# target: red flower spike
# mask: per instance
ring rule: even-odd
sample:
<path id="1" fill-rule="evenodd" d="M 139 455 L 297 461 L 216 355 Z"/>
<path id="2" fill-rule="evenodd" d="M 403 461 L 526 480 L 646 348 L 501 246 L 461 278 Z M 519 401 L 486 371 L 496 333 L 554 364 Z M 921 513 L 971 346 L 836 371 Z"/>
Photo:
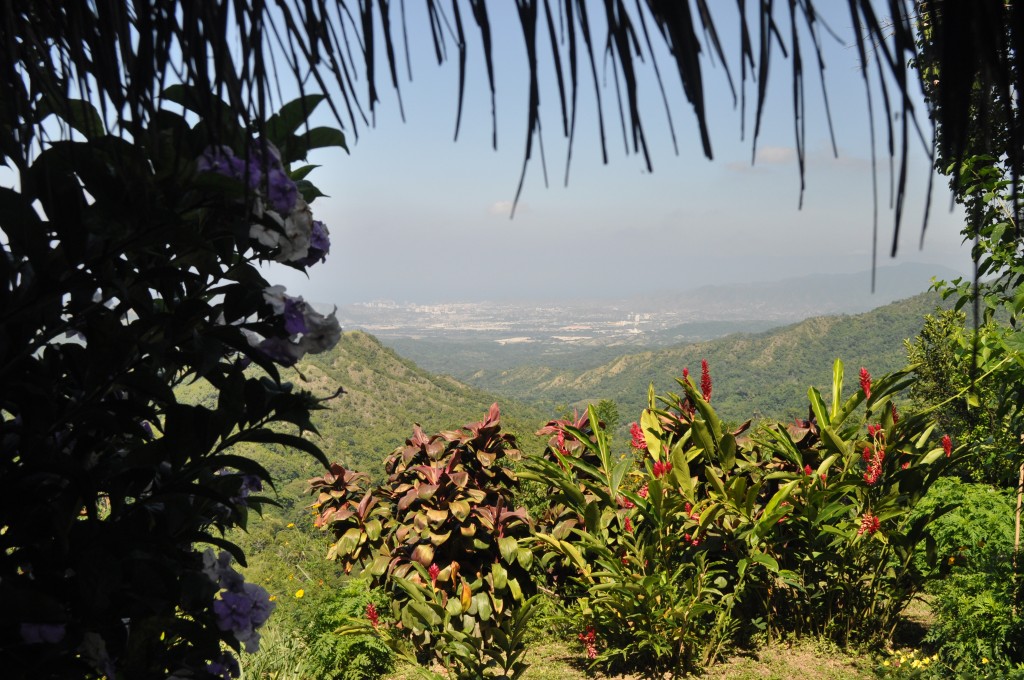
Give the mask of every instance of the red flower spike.
<path id="1" fill-rule="evenodd" d="M 905 470 L 909 468 L 910 466 L 910 462 L 908 461 L 909 462 L 905 462 L 901 465 L 901 469 Z"/>
<path id="2" fill-rule="evenodd" d="M 631 509 L 635 507 L 635 504 L 631 500 L 624 496 L 619 496 L 618 501 L 619 506 L 625 509 Z"/>
<path id="3" fill-rule="evenodd" d="M 692 504 L 688 502 L 686 502 L 684 506 L 684 510 L 686 514 L 690 514 L 692 510 Z"/>
<path id="4" fill-rule="evenodd" d="M 870 400 L 871 394 L 871 386 L 872 380 L 869 372 L 863 366 L 860 370 L 860 386 L 865 396 L 865 400 Z"/>
<path id="5" fill-rule="evenodd" d="M 900 417 L 899 413 L 895 404 L 891 404 L 891 408 L 893 423 L 896 424 L 900 421 Z"/>
<path id="6" fill-rule="evenodd" d="M 863 477 L 865 481 L 868 485 L 875 485 L 880 479 L 883 472 L 883 464 L 885 456 L 884 448 L 880 447 L 872 451 L 870 447 L 865 447 L 863 454 L 863 458 L 867 464 L 867 469 Z"/>
<path id="7" fill-rule="evenodd" d="M 633 422 L 630 427 L 631 439 L 630 446 L 637 450 L 647 450 L 647 446 L 643 430 L 637 422 Z"/>
<path id="8" fill-rule="evenodd" d="M 671 472 L 672 468 L 672 463 L 659 461 L 654 463 L 652 470 L 655 478 L 660 478 Z"/>
<path id="9" fill-rule="evenodd" d="M 366 616 L 369 621 L 374 629 L 378 628 L 379 620 L 379 615 L 375 606 L 372 602 L 367 604 L 366 609 Z"/>
<path id="10" fill-rule="evenodd" d="M 638 491 L 638 495 L 642 498 L 647 499 L 649 494 L 648 485 L 644 484 Z"/>
<path id="11" fill-rule="evenodd" d="M 437 580 L 440 570 L 439 566 L 436 564 L 431 564 L 428 570 L 432 585 L 436 587 Z"/>
<path id="12" fill-rule="evenodd" d="M 866 533 L 870 535 L 878 531 L 880 527 L 880 521 L 878 517 L 873 515 L 871 512 L 866 512 L 862 517 L 861 525 L 858 531 L 858 535 L 862 535 Z"/>
<path id="13" fill-rule="evenodd" d="M 596 640 L 596 632 L 592 626 L 587 628 L 585 633 L 579 633 L 578 638 L 584 646 L 589 659 L 593 659 L 597 657 Z"/>
<path id="14" fill-rule="evenodd" d="M 944 434 L 941 441 L 944 452 L 946 457 L 950 457 L 952 452 L 952 444 L 951 439 L 948 434 Z"/>
<path id="15" fill-rule="evenodd" d="M 804 470 L 805 474 L 809 476 L 813 474 L 813 472 L 812 467 L 808 464 L 804 466 Z"/>
<path id="16" fill-rule="evenodd" d="M 633 532 L 633 526 L 630 518 L 626 516 L 624 523 L 624 527 L 626 531 L 626 532 L 631 533 Z"/>
<path id="17" fill-rule="evenodd" d="M 884 433 L 882 431 L 882 426 L 879 424 L 874 425 L 868 424 L 867 428 L 869 436 L 874 438 L 880 434 L 884 437 Z"/>
<path id="18" fill-rule="evenodd" d="M 710 376 L 707 360 L 702 359 L 701 364 L 702 368 L 701 381 L 701 390 L 704 401 L 710 404 L 712 392 L 712 380 Z"/>

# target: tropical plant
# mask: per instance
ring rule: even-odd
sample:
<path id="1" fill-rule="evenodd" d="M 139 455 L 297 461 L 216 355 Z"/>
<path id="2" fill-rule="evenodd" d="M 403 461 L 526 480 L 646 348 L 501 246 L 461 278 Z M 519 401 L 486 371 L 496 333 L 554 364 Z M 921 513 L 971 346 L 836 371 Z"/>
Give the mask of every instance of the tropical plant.
<path id="1" fill-rule="evenodd" d="M 100 113 L 83 100 L 46 108 L 80 137 L 46 144 L 21 171 L 21 189 L 0 188 L 0 231 L 6 238 L 0 260 L 0 473 L 6 490 L 0 497 L 0 662 L 7 677 L 166 676 L 215 677 L 236 671 L 235 652 L 258 649 L 259 633 L 272 608 L 264 588 L 246 582 L 230 563 L 245 557 L 224 535 L 231 527 L 243 527 L 268 499 L 258 495 L 270 474 L 232 448 L 242 442 L 273 442 L 323 458 L 317 446 L 301 436 L 321 401 L 281 380 L 276 362 L 289 366 L 304 353 L 326 350 L 338 339 L 339 325 L 263 279 L 257 264 L 275 260 L 303 270 L 326 256 L 327 230 L 312 219 L 308 204 L 318 193 L 304 177 L 311 168 L 289 169 L 311 146 L 343 139 L 300 140 L 294 134 L 316 99 L 285 106 L 266 136 L 255 136 L 225 116 L 214 122 L 162 108 L 146 130 L 146 144 L 131 144 L 105 131 Z M 219 393 L 214 404 L 192 404 L 178 399 L 174 387 L 204 380 Z M 179 85 L 163 91 L 164 100 L 188 107 L 192 91 Z M 210 132 L 229 145 L 209 147 Z"/>
<path id="2" fill-rule="evenodd" d="M 959 506 L 933 523 L 929 531 L 934 538 L 937 562 L 933 567 L 940 577 L 927 585 L 935 620 L 924 640 L 936 649 L 945 664 L 958 673 L 971 675 L 985 664 L 991 672 L 1005 672 L 1024 662 L 1021 643 L 1024 638 L 1024 620 L 1019 611 L 1021 589 L 1020 564 L 1014 555 L 1013 494 L 1009 489 L 994 488 L 990 485 L 964 482 L 956 478 L 942 478 L 917 510 L 926 514 L 938 504 L 954 502 Z"/>
<path id="3" fill-rule="evenodd" d="M 364 490 L 365 478 L 336 464 L 328 475 L 310 480 L 310 492 L 316 494 L 317 525 L 335 536 L 327 557 L 340 561 L 347 572 L 357 565 L 365 566 L 374 584 L 382 586 L 391 598 L 394 617 L 422 657 L 431 654 L 466 678 L 497 674 L 516 678 L 524 669 L 522 640 L 532 606 L 530 596 L 534 588 L 529 572 L 534 555 L 525 544 L 531 523 L 525 509 L 511 507 L 517 476 L 505 463 L 520 458 L 512 436 L 501 433 L 499 409 L 495 403 L 484 420 L 428 437 L 416 425 L 412 437 L 385 462 L 388 479 L 376 488 Z M 368 626 L 352 631 L 366 633 Z"/>
<path id="4" fill-rule="evenodd" d="M 613 456 L 593 409 L 576 422 L 554 421 L 539 433 L 551 436 L 546 457 L 529 461 L 522 477 L 547 485 L 553 510 L 538 520 L 537 540 L 545 573 L 568 583 L 560 586 L 568 616 L 578 621 L 580 639 L 593 664 L 619 670 L 638 666 L 648 671 L 692 670 L 713 662 L 727 646 L 754 632 L 829 635 L 843 642 L 884 639 L 891 636 L 897 616 L 925 580 L 912 557 L 927 539 L 926 526 L 946 508 L 924 515 L 911 513 L 951 458 L 946 445 L 929 447 L 933 427 L 924 415 L 898 417 L 891 399 L 910 380 L 902 373 L 875 380 L 862 370 L 860 391 L 842 399 L 843 364 L 836 362 L 831 408 L 812 387 L 810 415 L 793 433 L 781 425 L 763 427 L 754 438 L 742 438 L 749 422 L 732 432 L 726 429 L 711 406 L 712 382 L 705 362 L 698 390 L 684 371 L 681 394 L 649 395 L 649 405 L 633 428 L 633 447 L 642 453 L 638 467 L 629 456 Z M 868 407 L 861 417 L 852 416 L 863 403 Z"/>

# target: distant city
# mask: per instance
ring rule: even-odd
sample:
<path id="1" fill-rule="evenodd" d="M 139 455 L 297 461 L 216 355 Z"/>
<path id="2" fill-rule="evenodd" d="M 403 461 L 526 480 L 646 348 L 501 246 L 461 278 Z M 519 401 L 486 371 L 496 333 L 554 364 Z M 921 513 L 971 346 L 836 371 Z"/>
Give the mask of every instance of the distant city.
<path id="1" fill-rule="evenodd" d="M 560 302 L 456 302 L 421 304 L 385 300 L 346 305 L 338 309 L 338 318 L 346 330 L 361 329 L 382 338 L 438 339 L 490 341 L 500 345 L 539 343 L 547 345 L 578 346 L 627 344 L 652 345 L 708 339 L 739 331 L 761 331 L 814 316 L 859 313 L 926 291 L 933 276 L 951 278 L 956 272 L 923 265 L 906 264 L 877 270 L 877 293 L 870 292 L 870 273 L 808 276 L 758 284 L 710 286 L 684 292 L 665 292 L 616 300 L 579 300 Z"/>

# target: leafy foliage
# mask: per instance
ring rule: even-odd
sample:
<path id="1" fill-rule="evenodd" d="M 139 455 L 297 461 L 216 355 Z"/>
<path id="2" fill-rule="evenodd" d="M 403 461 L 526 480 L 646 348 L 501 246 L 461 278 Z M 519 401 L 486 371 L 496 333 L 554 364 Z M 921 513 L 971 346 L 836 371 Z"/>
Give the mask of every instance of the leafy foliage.
<path id="1" fill-rule="evenodd" d="M 244 581 L 229 565 L 231 556 L 244 565 L 244 554 L 223 536 L 232 527 L 246 527 L 250 513 L 268 501 L 257 492 L 272 479 L 264 468 L 235 452 L 242 442 L 278 443 L 324 459 L 316 445 L 296 433 L 313 430 L 309 413 L 322 407 L 319 399 L 281 380 L 269 347 L 285 348 L 293 356 L 330 347 L 338 323 L 268 285 L 256 268 L 259 261 L 278 260 L 300 269 L 310 266 L 312 216 L 286 166 L 303 154 L 297 149 L 280 156 L 269 138 L 256 139 L 230 119 L 199 121 L 164 109 L 153 119 L 144 144 L 133 145 L 104 131 L 99 114 L 85 101 L 73 101 L 56 113 L 82 137 L 46 144 L 20 172 L 21 190 L 0 189 L 0 231 L 7 239 L 0 256 L 0 468 L 6 491 L 0 501 L 0 628 L 9 644 L 0 649 L 0 661 L 9 677 L 144 676 L 189 672 L 200 678 L 230 672 L 236 663 L 221 650 L 258 647 L 258 628 L 269 613 L 265 590 Z M 218 396 L 212 404 L 179 401 L 173 388 L 196 380 L 208 383 Z M 189 90 L 178 85 L 164 93 L 169 101 L 186 98 Z M 209 149 L 208 133 L 237 146 Z M 231 173 L 214 166 L 213 159 L 234 159 Z M 283 114 L 289 134 L 304 118 Z M 225 550 L 219 556 L 201 549 L 204 542 Z M 244 370 L 251 362 L 262 369 L 257 375 Z"/>
<path id="2" fill-rule="evenodd" d="M 461 677 L 478 677 L 495 672 L 515 677 L 522 671 L 522 639 L 531 606 L 529 570 L 534 554 L 519 542 L 530 534 L 530 521 L 524 509 L 511 507 L 517 475 L 503 463 L 519 459 L 513 437 L 501 433 L 499 411 L 495 403 L 484 420 L 429 437 L 417 426 L 411 438 L 386 461 L 388 479 L 379 487 L 363 492 L 361 476 L 335 464 L 328 475 L 311 480 L 310 489 L 316 496 L 317 526 L 331 531 L 335 539 L 327 557 L 339 560 L 348 572 L 357 564 L 369 562 L 369 575 L 391 595 L 394 616 L 419 649 L 428 650 L 458 669 Z"/>
<path id="3" fill-rule="evenodd" d="M 627 456 L 613 457 L 593 408 L 577 422 L 556 421 L 540 432 L 552 435 L 545 458 L 529 461 L 525 477 L 548 485 L 552 509 L 539 523 L 535 539 L 544 552 L 541 563 L 547 573 L 567 582 L 559 588 L 581 626 L 580 638 L 594 664 L 617 669 L 692 670 L 715 660 L 724 647 L 757 628 L 780 633 L 829 635 L 843 642 L 888 637 L 904 605 L 922 587 L 925 577 L 914 561 L 915 550 L 925 541 L 927 522 L 946 510 L 938 507 L 926 516 L 912 512 L 950 459 L 942 447 L 928 447 L 933 427 L 924 415 L 894 417 L 891 400 L 907 383 L 904 373 L 873 380 L 863 371 L 861 390 L 844 400 L 842 363 L 836 362 L 831 407 L 812 387 L 810 415 L 793 433 L 783 426 L 764 427 L 755 439 L 740 438 L 749 422 L 730 432 L 710 404 L 712 385 L 705 368 L 700 391 L 686 377 L 677 381 L 683 392 L 650 399 L 636 428 L 635 447 L 645 452 L 638 470 Z M 862 460 L 862 446 L 870 452 L 869 461 Z M 853 415 L 864 404 L 867 408 L 860 418 Z"/>

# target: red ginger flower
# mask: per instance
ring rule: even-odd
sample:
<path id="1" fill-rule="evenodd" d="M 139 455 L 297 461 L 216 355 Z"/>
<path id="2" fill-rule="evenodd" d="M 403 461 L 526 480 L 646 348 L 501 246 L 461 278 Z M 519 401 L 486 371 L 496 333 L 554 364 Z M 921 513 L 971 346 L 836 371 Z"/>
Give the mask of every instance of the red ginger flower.
<path id="1" fill-rule="evenodd" d="M 436 586 L 436 582 L 441 569 L 439 567 L 435 562 L 429 566 L 428 572 L 433 586 Z"/>
<path id="2" fill-rule="evenodd" d="M 625 530 L 629 533 L 633 533 L 633 526 L 630 518 L 626 517 L 624 522 L 624 526 Z"/>
<path id="3" fill-rule="evenodd" d="M 884 438 L 884 432 L 882 432 L 882 428 L 881 424 L 874 424 L 876 425 L 869 424 L 867 427 L 868 433 L 870 437 L 874 437 L 880 434 Z"/>
<path id="4" fill-rule="evenodd" d="M 596 634 L 594 628 L 591 626 L 587 628 L 585 633 L 579 633 L 578 638 L 585 647 L 588 658 L 593 659 L 597 657 L 596 640 Z"/>
<path id="5" fill-rule="evenodd" d="M 952 444 L 951 439 L 948 434 L 944 434 L 941 441 L 944 452 L 946 457 L 950 457 L 952 452 Z"/>
<path id="6" fill-rule="evenodd" d="M 648 487 L 646 483 L 639 489 L 638 494 L 639 496 L 647 500 L 649 492 Z"/>
<path id="7" fill-rule="evenodd" d="M 895 404 L 891 404 L 891 408 L 893 423 L 896 424 L 900 421 L 900 417 L 899 413 Z"/>
<path id="8" fill-rule="evenodd" d="M 804 468 L 804 473 L 809 476 L 813 474 L 813 470 L 811 466 L 808 463 Z"/>
<path id="9" fill-rule="evenodd" d="M 376 629 L 379 623 L 379 615 L 375 606 L 372 602 L 367 604 L 366 609 L 366 616 L 372 626 Z"/>
<path id="10" fill-rule="evenodd" d="M 672 465 L 670 462 L 666 462 L 658 461 L 653 464 L 653 473 L 655 478 L 660 478 L 672 471 Z"/>
<path id="11" fill-rule="evenodd" d="M 864 475 L 865 482 L 869 485 L 874 485 L 880 480 L 883 470 L 882 466 L 884 461 L 885 453 L 884 449 L 879 448 L 874 454 L 868 464 L 867 470 Z"/>
<path id="12" fill-rule="evenodd" d="M 633 422 L 630 427 L 630 431 L 632 439 L 630 445 L 633 448 L 639 450 L 647 450 L 647 446 L 643 430 L 637 422 Z"/>
<path id="13" fill-rule="evenodd" d="M 880 521 L 878 517 L 874 515 L 869 511 L 865 513 L 862 517 L 861 525 L 858 531 L 858 535 L 862 535 L 865 533 L 872 534 L 879 530 L 880 526 Z"/>
<path id="14" fill-rule="evenodd" d="M 870 373 L 863 366 L 860 370 L 860 386 L 865 396 L 865 400 L 869 400 L 871 396 L 871 383 L 872 381 Z"/>
<path id="15" fill-rule="evenodd" d="M 624 496 L 619 496 L 618 501 L 618 505 L 623 508 L 628 510 L 634 508 L 635 504 L 628 498 Z"/>
<path id="16" fill-rule="evenodd" d="M 708 362 L 704 359 L 702 359 L 701 364 L 702 368 L 701 383 L 701 390 L 704 401 L 710 404 L 712 392 L 712 380 L 709 371 Z"/>

